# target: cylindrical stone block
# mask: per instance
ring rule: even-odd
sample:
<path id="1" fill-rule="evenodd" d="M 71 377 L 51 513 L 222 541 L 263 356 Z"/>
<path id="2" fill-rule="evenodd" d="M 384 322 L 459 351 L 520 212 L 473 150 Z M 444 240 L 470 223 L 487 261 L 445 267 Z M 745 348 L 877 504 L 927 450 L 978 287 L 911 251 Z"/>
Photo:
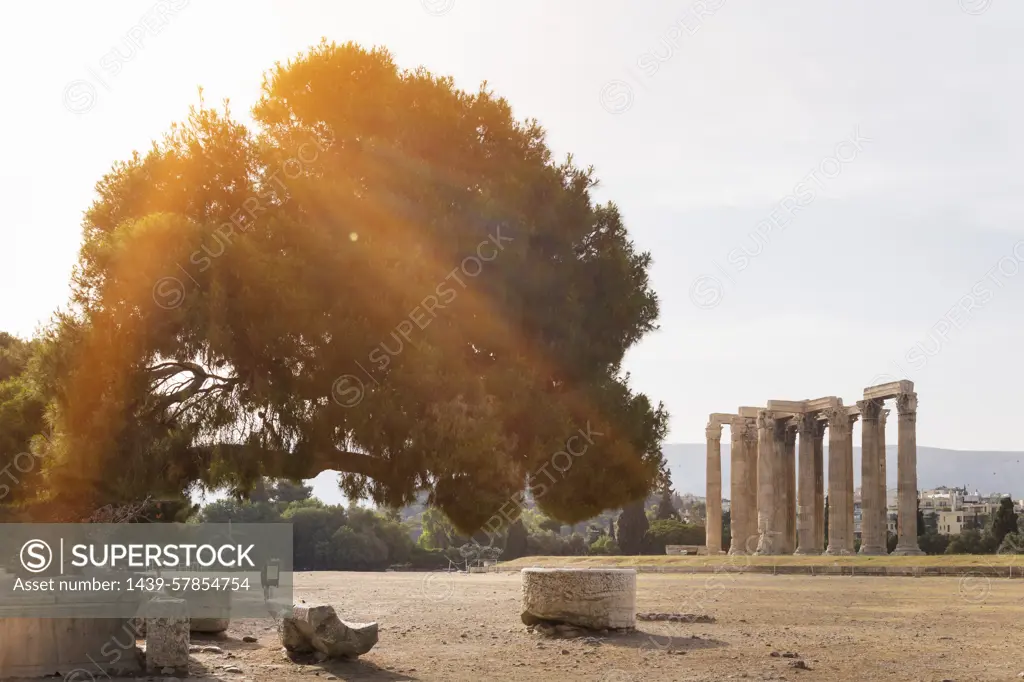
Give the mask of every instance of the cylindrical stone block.
<path id="1" fill-rule="evenodd" d="M 190 637 L 190 621 L 187 602 L 181 599 L 157 598 L 146 604 L 146 669 L 151 673 L 159 673 L 166 668 L 173 668 L 176 674 L 187 674 Z"/>
<path id="2" fill-rule="evenodd" d="M 549 621 L 564 623 L 591 629 L 631 629 L 636 627 L 636 571 L 632 569 L 561 569 L 527 568 L 522 570 L 522 621 L 528 625 Z"/>

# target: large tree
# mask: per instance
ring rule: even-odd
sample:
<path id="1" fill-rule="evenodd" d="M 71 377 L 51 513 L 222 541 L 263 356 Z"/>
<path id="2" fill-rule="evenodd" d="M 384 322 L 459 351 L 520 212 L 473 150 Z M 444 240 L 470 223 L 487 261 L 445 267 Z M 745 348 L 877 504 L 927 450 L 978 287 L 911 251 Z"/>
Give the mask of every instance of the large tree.
<path id="1" fill-rule="evenodd" d="M 33 379 L 35 364 L 32 360 L 38 344 L 24 340 L 4 332 L 0 332 L 0 504 L 8 506 L 22 502 L 31 497 L 41 481 L 42 466 L 37 455 L 45 428 L 44 416 L 46 404 Z"/>
<path id="2" fill-rule="evenodd" d="M 616 535 L 617 543 L 624 555 L 639 555 L 645 551 L 644 541 L 650 524 L 645 512 L 644 500 L 642 499 L 628 504 L 624 506 L 618 518 L 618 526 Z"/>
<path id="3" fill-rule="evenodd" d="M 661 495 L 656 508 L 655 517 L 656 520 L 666 520 L 673 519 L 678 520 L 678 515 L 673 503 L 673 491 L 672 486 L 671 473 L 666 465 L 661 472 L 660 477 L 660 483 Z"/>
<path id="4" fill-rule="evenodd" d="M 992 518 L 990 531 L 994 539 L 997 546 L 1001 544 L 1007 534 L 1016 532 L 1018 528 L 1018 519 L 1012 499 L 1008 497 L 1005 497 L 1000 500 L 1000 505 L 993 515 Z"/>
<path id="5" fill-rule="evenodd" d="M 269 72 L 253 114 L 255 130 L 202 104 L 151 149 L 116 165 L 97 185 L 98 198 L 84 217 L 84 241 L 73 283 L 73 306 L 49 330 L 43 355 L 52 399 L 50 477 L 68 506 L 134 495 L 138 489 L 180 492 L 195 483 L 249 489 L 262 477 L 302 480 L 333 469 L 345 494 L 394 508 L 412 501 L 420 489 L 466 533 L 478 528 L 526 487 L 545 513 L 571 524 L 646 496 L 656 478 L 667 420 L 665 410 L 631 389 L 620 367 L 625 352 L 654 327 L 659 303 L 648 282 L 649 254 L 636 251 L 615 205 L 595 205 L 593 171 L 553 160 L 538 122 L 516 120 L 508 103 L 484 88 L 470 94 L 423 70 L 401 71 L 386 51 L 324 43 Z"/>

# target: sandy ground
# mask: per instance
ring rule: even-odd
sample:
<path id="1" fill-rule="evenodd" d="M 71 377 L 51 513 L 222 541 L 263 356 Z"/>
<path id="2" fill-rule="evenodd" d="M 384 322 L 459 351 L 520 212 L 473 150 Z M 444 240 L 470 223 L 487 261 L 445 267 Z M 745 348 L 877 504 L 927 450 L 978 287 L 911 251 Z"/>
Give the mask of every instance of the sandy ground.
<path id="1" fill-rule="evenodd" d="M 638 633 L 585 640 L 552 640 L 529 634 L 519 620 L 520 578 L 517 574 L 305 573 L 296 575 L 296 599 L 332 603 L 347 620 L 377 620 L 382 626 L 378 645 L 357 662 L 298 665 L 283 658 L 273 621 L 241 620 L 234 622 L 226 637 L 211 638 L 225 653 L 194 655 L 191 679 L 296 681 L 331 680 L 389 681 L 412 680 L 590 680 L 606 682 L 752 679 L 892 681 L 1016 680 L 1024 667 L 1024 581 L 977 578 L 878 578 L 745 575 L 639 575 L 638 610 L 712 615 L 717 621 L 706 625 L 640 621 Z M 245 634 L 259 638 L 255 644 L 242 643 Z M 810 670 L 792 668 L 794 661 L 803 661 Z M 224 666 L 236 666 L 242 673 L 224 672 Z"/>

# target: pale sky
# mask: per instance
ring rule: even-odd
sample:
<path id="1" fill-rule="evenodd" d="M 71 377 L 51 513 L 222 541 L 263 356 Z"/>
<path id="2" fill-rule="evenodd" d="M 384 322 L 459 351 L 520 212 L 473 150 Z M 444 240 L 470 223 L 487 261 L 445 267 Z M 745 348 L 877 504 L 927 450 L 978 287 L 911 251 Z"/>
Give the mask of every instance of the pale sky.
<path id="1" fill-rule="evenodd" d="M 701 442 L 707 414 L 779 400 L 838 395 L 851 404 L 874 379 L 910 378 L 919 393 L 918 443 L 949 449 L 1020 450 L 1024 276 L 1017 276 L 1024 254 L 1023 132 L 1024 5 L 1004 0 L 860 0 L 641 2 L 530 0 L 508 3 L 435 0 L 392 2 L 304 1 L 108 0 L 104 2 L 9 3 L 0 26 L 4 95 L 0 116 L 0 198 L 5 212 L 0 243 L 0 329 L 27 336 L 63 302 L 80 241 L 80 217 L 93 198 L 93 185 L 115 160 L 126 158 L 185 117 L 201 86 L 210 105 L 229 97 L 236 115 L 247 118 L 265 70 L 324 38 L 389 47 L 402 67 L 424 66 L 474 91 L 483 80 L 511 102 L 518 117 L 540 119 L 558 156 L 571 151 L 580 165 L 593 164 L 602 183 L 598 198 L 618 202 L 637 245 L 654 253 L 653 284 L 662 301 L 661 329 L 631 351 L 626 364 L 636 388 L 665 403 L 673 414 L 669 442 Z M 109 54 L 117 47 L 124 60 L 112 65 Z"/>

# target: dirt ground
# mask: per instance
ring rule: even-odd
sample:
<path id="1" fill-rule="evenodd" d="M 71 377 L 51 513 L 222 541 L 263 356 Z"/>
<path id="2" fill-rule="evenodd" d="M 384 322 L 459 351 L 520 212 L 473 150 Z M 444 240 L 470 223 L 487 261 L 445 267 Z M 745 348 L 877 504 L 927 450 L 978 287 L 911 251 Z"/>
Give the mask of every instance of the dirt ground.
<path id="1" fill-rule="evenodd" d="M 717 622 L 706 624 L 639 622 L 638 633 L 583 640 L 555 640 L 529 634 L 519 620 L 520 582 L 519 574 L 371 573 L 305 573 L 296 575 L 296 599 L 332 603 L 345 620 L 378 620 L 381 641 L 357 662 L 298 665 L 284 659 L 273 621 L 241 620 L 234 622 L 226 637 L 212 638 L 226 653 L 194 655 L 191 679 L 299 681 L 326 680 L 392 681 L 415 680 L 589 680 L 605 682 L 751 679 L 892 681 L 1015 680 L 1024 669 L 1024 580 L 973 578 L 908 578 L 741 575 L 638 575 L 638 611 L 712 615 Z M 242 643 L 245 634 L 257 637 L 258 643 Z M 224 666 L 235 666 L 243 672 L 225 673 Z M 792 667 L 801 660 L 810 670 Z"/>

